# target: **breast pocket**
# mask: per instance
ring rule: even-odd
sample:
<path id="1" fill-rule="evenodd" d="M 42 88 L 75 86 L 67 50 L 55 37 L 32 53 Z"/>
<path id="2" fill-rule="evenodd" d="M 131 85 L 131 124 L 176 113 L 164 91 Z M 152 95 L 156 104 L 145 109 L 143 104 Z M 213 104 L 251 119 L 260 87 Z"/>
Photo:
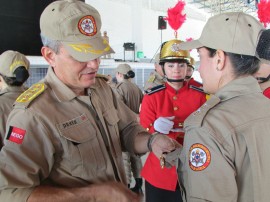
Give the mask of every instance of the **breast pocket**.
<path id="1" fill-rule="evenodd" d="M 110 108 L 110 109 L 104 112 L 103 115 L 104 118 L 107 124 L 108 130 L 109 130 L 111 134 L 117 134 L 115 135 L 119 136 L 119 132 L 118 125 L 117 125 L 120 119 L 119 120 L 118 114 L 115 108 Z"/>
<path id="2" fill-rule="evenodd" d="M 91 121 L 87 120 L 82 123 L 63 129 L 63 127 L 61 128 L 60 133 L 62 137 L 64 151 L 63 152 L 63 156 L 64 166 L 67 167 L 73 176 L 79 177 L 90 181 L 100 173 L 105 172 L 106 166 L 105 158 L 103 153 L 104 149 L 104 145 L 97 137 L 97 128 L 95 123 L 91 123 Z"/>
<path id="3" fill-rule="evenodd" d="M 119 131 L 118 123 L 120 119 L 119 120 L 118 114 L 115 108 L 110 108 L 110 109 L 104 112 L 103 115 L 105 122 L 106 122 L 107 128 L 110 134 L 111 140 L 113 143 L 116 154 L 118 154 L 122 152 L 121 148 L 121 144 L 120 140 Z"/>

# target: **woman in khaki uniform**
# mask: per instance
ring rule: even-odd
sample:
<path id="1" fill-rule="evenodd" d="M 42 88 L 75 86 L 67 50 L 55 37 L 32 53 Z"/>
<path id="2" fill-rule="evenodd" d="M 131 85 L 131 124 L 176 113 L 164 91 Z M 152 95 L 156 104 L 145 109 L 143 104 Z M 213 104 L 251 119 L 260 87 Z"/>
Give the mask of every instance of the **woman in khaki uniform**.
<path id="1" fill-rule="evenodd" d="M 119 64 L 115 70 L 116 73 L 117 85 L 113 88 L 116 93 L 117 97 L 121 99 L 130 109 L 138 115 L 139 114 L 140 106 L 141 103 L 143 98 L 143 94 L 141 90 L 137 85 L 132 82 L 132 80 L 135 76 L 135 74 L 131 68 L 128 64 Z M 129 187 L 133 176 L 135 180 L 135 186 L 130 189 L 137 193 L 142 194 L 142 179 L 140 174 L 142 167 L 141 157 L 134 155 L 127 152 L 123 152 L 123 157 L 126 175 L 127 177 L 128 185 Z"/>
<path id="2" fill-rule="evenodd" d="M 29 75 L 28 68 L 29 70 L 29 62 L 27 58 L 22 54 L 16 51 L 8 50 L 10 51 L 6 51 L 0 55 L 0 112 L 1 116 L 0 121 L 0 150 L 2 146 L 5 133 L 6 127 L 6 122 L 9 114 L 13 107 L 13 105 L 16 99 L 26 88 L 23 86 L 24 82 L 28 79 Z"/>
<path id="3" fill-rule="evenodd" d="M 259 70 L 259 59 L 255 57 L 256 53 L 256 45 L 263 27 L 253 16 L 240 12 L 218 14 L 210 18 L 203 29 L 201 37 L 197 40 L 183 43 L 179 45 L 179 49 L 189 50 L 197 47 L 200 60 L 199 70 L 203 83 L 203 90 L 211 94 L 210 99 L 198 110 L 189 116 L 183 125 L 186 134 L 182 151 L 180 155 L 180 178 L 185 197 L 188 202 L 201 202 L 205 201 L 220 202 L 244 202 L 251 201 L 262 202 L 269 201 L 270 174 L 269 170 L 270 164 L 269 152 L 270 138 L 270 100 L 263 95 L 256 79 L 252 75 Z"/>

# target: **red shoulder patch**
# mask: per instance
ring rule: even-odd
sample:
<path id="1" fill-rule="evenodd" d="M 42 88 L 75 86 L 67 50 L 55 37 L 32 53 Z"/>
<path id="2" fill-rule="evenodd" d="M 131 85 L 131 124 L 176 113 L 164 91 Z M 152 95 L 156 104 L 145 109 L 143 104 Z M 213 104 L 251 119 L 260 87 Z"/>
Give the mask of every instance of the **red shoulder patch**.
<path id="1" fill-rule="evenodd" d="M 26 130 L 23 130 L 23 129 L 12 126 L 10 126 L 9 131 L 7 135 L 7 138 L 6 139 L 10 141 L 18 144 L 22 144 L 24 137 L 26 133 Z"/>

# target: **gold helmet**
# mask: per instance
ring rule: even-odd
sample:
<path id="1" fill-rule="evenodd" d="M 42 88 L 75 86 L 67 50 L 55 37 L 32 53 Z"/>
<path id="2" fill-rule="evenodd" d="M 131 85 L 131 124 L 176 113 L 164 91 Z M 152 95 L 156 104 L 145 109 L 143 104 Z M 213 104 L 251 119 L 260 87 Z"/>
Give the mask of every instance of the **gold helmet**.
<path id="1" fill-rule="evenodd" d="M 189 60 L 188 66 L 192 67 L 194 70 L 195 61 L 193 57 L 190 57 Z"/>
<path id="2" fill-rule="evenodd" d="M 160 57 L 160 62 L 164 62 L 172 60 L 184 59 L 188 61 L 189 63 L 190 55 L 188 50 L 180 50 L 177 45 L 183 42 L 180 40 L 174 39 L 163 43 L 161 48 Z"/>

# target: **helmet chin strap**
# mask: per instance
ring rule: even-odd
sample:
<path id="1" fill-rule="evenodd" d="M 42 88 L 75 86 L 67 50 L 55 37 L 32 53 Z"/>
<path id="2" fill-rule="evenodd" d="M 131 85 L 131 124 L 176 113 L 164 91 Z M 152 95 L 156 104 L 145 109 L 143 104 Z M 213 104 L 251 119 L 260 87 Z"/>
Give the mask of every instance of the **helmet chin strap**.
<path id="1" fill-rule="evenodd" d="M 270 75 L 269 73 L 268 77 L 259 77 L 255 78 L 258 80 L 258 83 L 263 83 L 269 80 L 270 79 Z"/>
<path id="2" fill-rule="evenodd" d="M 185 79 L 169 79 L 167 76 L 166 79 L 168 82 L 184 82 Z"/>
<path id="3" fill-rule="evenodd" d="M 190 76 L 186 76 L 185 79 L 190 79 L 192 77 Z"/>
<path id="4" fill-rule="evenodd" d="M 183 82 L 186 80 L 184 79 L 172 79 L 168 78 L 165 71 L 164 67 L 163 65 L 162 71 L 163 69 L 164 76 L 166 79 L 166 81 L 171 82 Z"/>

